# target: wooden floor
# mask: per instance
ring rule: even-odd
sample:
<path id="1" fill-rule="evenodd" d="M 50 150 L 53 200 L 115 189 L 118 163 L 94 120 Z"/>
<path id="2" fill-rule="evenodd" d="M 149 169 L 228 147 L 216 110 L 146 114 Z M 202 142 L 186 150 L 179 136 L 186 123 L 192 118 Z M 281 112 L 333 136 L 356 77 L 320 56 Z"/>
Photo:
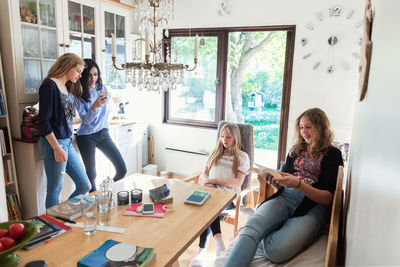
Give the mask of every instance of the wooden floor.
<path id="1" fill-rule="evenodd" d="M 196 254 L 198 250 L 199 237 L 193 243 L 179 258 L 179 263 L 181 267 L 188 267 L 190 262 Z M 221 229 L 224 242 L 226 248 L 232 241 L 233 239 L 233 225 L 228 224 L 223 222 L 221 222 Z M 207 254 L 206 261 L 204 266 L 211 267 L 215 258 L 215 244 L 213 238 L 211 238 L 208 249 Z"/>

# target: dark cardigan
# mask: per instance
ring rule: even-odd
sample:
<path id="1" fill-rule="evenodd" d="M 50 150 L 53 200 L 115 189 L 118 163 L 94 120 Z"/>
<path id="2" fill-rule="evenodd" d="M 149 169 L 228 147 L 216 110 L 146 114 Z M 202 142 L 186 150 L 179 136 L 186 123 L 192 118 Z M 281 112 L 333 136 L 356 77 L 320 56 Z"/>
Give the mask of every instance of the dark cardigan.
<path id="1" fill-rule="evenodd" d="M 64 139 L 68 138 L 72 136 L 72 132 L 68 126 L 64 109 L 61 99 L 60 92 L 56 84 L 53 80 L 49 79 L 45 79 L 39 89 L 39 116 L 38 114 L 39 127 L 41 134 L 44 137 L 53 132 L 57 139 Z"/>
<path id="2" fill-rule="evenodd" d="M 318 178 L 318 182 L 312 184 L 313 187 L 322 190 L 327 190 L 333 194 L 335 190 L 336 186 L 337 177 L 338 171 L 338 167 L 343 165 L 343 160 L 342 155 L 340 150 L 332 146 L 328 148 L 326 155 L 322 158 L 321 165 L 321 172 Z M 307 197 L 305 196 L 302 202 L 297 208 L 292 216 L 293 217 L 301 216 L 306 214 L 310 209 L 316 205 L 316 203 Z M 282 172 L 293 173 L 293 169 L 295 160 L 296 160 L 297 156 L 292 157 L 288 155 L 286 161 L 285 165 L 281 169 Z M 280 190 L 265 201 L 272 199 L 279 195 L 284 190 L 284 186 Z"/>

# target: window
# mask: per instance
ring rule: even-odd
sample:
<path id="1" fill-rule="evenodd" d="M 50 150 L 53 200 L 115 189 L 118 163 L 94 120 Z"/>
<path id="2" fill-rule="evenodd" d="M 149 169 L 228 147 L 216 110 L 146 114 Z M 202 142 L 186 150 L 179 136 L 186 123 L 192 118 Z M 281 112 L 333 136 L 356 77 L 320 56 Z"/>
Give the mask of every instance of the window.
<path id="1" fill-rule="evenodd" d="M 170 30 L 171 49 L 176 52 L 176 61 L 193 67 L 194 36 L 198 34 L 200 42 L 198 51 L 199 63 L 197 68 L 191 72 L 185 72 L 184 83 L 176 89 L 165 93 L 164 114 L 164 123 L 216 128 L 219 121 L 225 119 L 229 121 L 252 123 L 255 128 L 255 149 L 275 151 L 270 160 L 278 163 L 285 155 L 292 61 L 294 46 L 294 38 L 295 26 L 275 26 L 273 27 L 255 27 L 212 29 Z"/>

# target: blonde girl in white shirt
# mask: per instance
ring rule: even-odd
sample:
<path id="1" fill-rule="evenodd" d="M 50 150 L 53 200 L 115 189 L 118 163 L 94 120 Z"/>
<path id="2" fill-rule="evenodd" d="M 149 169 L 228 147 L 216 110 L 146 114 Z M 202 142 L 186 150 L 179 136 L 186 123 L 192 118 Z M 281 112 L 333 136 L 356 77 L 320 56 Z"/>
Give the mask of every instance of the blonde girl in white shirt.
<path id="1" fill-rule="evenodd" d="M 241 150 L 241 136 L 238 126 L 234 123 L 227 123 L 221 128 L 219 141 L 216 147 L 208 159 L 205 169 L 200 178 L 201 183 L 206 186 L 215 187 L 224 190 L 232 191 L 239 194 L 241 190 L 241 186 L 248 171 L 250 162 L 247 153 Z M 197 254 L 190 264 L 191 267 L 197 266 L 195 267 L 203 266 L 203 260 L 208 246 L 209 236 L 212 231 L 216 245 L 216 253 L 218 257 L 225 249 L 221 233 L 219 216 L 200 236 L 199 249 Z M 226 209 L 231 209 L 235 207 L 232 202 Z"/>

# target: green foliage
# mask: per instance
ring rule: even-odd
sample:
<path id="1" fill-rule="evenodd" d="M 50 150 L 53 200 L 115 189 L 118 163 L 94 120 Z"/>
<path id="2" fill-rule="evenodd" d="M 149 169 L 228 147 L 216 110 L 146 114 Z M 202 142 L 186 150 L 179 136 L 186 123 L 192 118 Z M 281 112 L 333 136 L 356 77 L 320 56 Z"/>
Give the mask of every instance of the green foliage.
<path id="1" fill-rule="evenodd" d="M 259 110 L 251 110 L 247 108 L 243 108 L 244 119 L 245 123 L 249 123 L 255 126 L 254 135 L 255 148 L 268 149 L 277 151 L 278 149 L 279 140 L 280 118 L 280 111 L 274 109 L 266 108 Z"/>

